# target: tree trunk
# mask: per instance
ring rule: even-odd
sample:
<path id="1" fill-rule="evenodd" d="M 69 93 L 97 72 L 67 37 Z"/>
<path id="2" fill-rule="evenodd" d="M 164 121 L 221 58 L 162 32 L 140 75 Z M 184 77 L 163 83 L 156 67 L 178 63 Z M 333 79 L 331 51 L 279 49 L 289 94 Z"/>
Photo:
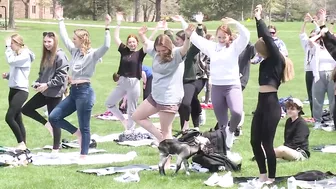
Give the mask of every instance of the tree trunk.
<path id="1" fill-rule="evenodd" d="M 155 6 L 156 14 L 155 21 L 157 22 L 161 20 L 161 0 L 156 0 L 155 3 L 156 1 Z"/>
<path id="2" fill-rule="evenodd" d="M 97 11 L 98 13 L 97 8 L 97 0 L 93 0 L 93 8 L 92 17 L 93 21 L 97 21 Z"/>
<path id="3" fill-rule="evenodd" d="M 111 4 L 110 0 L 106 0 L 106 6 L 107 12 L 110 16 L 112 13 L 112 9 L 111 11 L 112 7 L 111 9 Z"/>
<path id="4" fill-rule="evenodd" d="M 25 10 L 25 17 L 26 19 L 29 18 L 29 6 L 30 0 L 22 0 L 23 4 L 24 2 Z"/>
<path id="5" fill-rule="evenodd" d="M 15 28 L 14 12 L 14 0 L 9 0 L 9 18 L 8 27 L 12 29 Z"/>
<path id="6" fill-rule="evenodd" d="M 55 18 L 55 11 L 57 4 L 57 0 L 54 0 L 52 1 L 53 5 L 53 10 L 52 15 L 53 13 L 53 18 Z"/>
<path id="7" fill-rule="evenodd" d="M 251 19 L 255 18 L 254 17 L 254 8 L 255 10 L 254 4 L 254 0 L 252 0 L 251 11 Z"/>
<path id="8" fill-rule="evenodd" d="M 134 18 L 133 22 L 138 22 L 139 18 L 139 14 L 140 4 L 140 0 L 134 0 Z"/>

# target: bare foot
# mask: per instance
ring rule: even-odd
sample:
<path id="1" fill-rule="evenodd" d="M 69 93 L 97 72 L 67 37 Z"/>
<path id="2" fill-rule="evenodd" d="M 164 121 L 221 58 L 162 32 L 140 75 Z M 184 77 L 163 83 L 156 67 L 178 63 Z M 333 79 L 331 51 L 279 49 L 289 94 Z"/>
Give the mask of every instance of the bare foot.
<path id="1" fill-rule="evenodd" d="M 186 120 L 182 129 L 184 131 L 188 129 L 189 129 L 189 122 L 187 121 Z"/>
<path id="2" fill-rule="evenodd" d="M 81 150 L 82 136 L 80 130 L 79 129 L 72 135 L 75 135 L 77 137 L 77 141 L 79 145 L 80 150 L 81 152 Z"/>
<path id="3" fill-rule="evenodd" d="M 50 123 L 48 121 L 45 125 L 45 126 L 48 130 L 52 137 L 53 137 L 53 129 Z"/>
<path id="4" fill-rule="evenodd" d="M 25 143 L 23 142 L 17 144 L 19 145 L 15 148 L 21 150 L 26 150 L 27 148 Z"/>
<path id="5" fill-rule="evenodd" d="M 259 177 L 259 181 L 261 182 L 265 182 L 269 179 L 268 178 L 266 174 L 260 174 Z"/>

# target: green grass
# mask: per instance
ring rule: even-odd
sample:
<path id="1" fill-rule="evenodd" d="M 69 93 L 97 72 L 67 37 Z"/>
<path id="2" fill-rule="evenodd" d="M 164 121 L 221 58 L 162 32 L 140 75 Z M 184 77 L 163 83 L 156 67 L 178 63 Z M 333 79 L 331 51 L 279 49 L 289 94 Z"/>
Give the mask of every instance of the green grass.
<path id="1" fill-rule="evenodd" d="M 207 188 L 202 184 L 211 174 L 192 173 L 191 176 L 186 176 L 182 170 L 177 177 L 168 176 L 164 177 L 159 176 L 158 172 L 150 172 L 146 171 L 140 172 L 141 181 L 137 184 L 121 184 L 113 181 L 113 176 L 98 177 L 75 172 L 87 168 L 95 168 L 111 166 L 120 166 L 130 164 L 145 164 L 152 165 L 158 163 L 158 153 L 156 149 L 147 147 L 140 147 L 136 148 L 119 146 L 114 143 L 102 143 L 97 145 L 111 153 L 124 153 L 134 150 L 139 154 L 135 161 L 108 165 L 74 166 L 46 166 L 40 167 L 31 165 L 23 167 L 1 170 L 0 187 L 5 188 L 78 188 Z M 296 76 L 294 80 L 282 85 L 279 91 L 279 98 L 291 95 L 305 101 L 306 94 L 303 65 L 304 54 L 298 38 L 301 23 L 275 23 L 279 31 L 279 36 L 286 44 L 291 58 L 295 65 Z M 250 137 L 251 113 L 256 107 L 258 88 L 258 65 L 251 67 L 251 76 L 244 94 L 244 109 L 246 113 L 243 136 L 235 142 L 234 151 L 240 153 L 243 158 L 242 171 L 232 174 L 236 176 L 258 176 L 258 169 L 256 163 L 249 160 L 253 155 L 249 141 Z M 104 57 L 103 62 L 98 64 L 92 82 L 97 98 L 93 111 L 94 114 L 105 112 L 104 102 L 108 96 L 116 84 L 112 81 L 112 74 L 117 71 L 119 63 L 119 56 L 116 45 L 112 43 L 111 48 Z M 304 162 L 279 162 L 277 166 L 277 175 L 279 176 L 295 174 L 300 171 L 316 169 L 323 171 L 335 171 L 335 155 L 312 152 L 311 158 Z M 36 53 L 37 58 L 32 67 L 30 78 L 30 83 L 36 79 L 41 56 L 42 36 L 42 31 L 58 31 L 57 25 L 49 25 L 17 23 L 18 32 L 24 37 L 25 44 Z M 14 136 L 4 120 L 5 115 L 8 105 L 7 99 L 8 93 L 7 81 L 2 79 L 0 87 L 0 111 L 2 115 L 0 122 L 0 145 L 7 146 L 16 146 L 16 141 Z M 41 147 L 52 143 L 52 139 L 42 125 L 24 116 L 24 121 L 27 131 L 27 143 L 29 148 Z M 91 133 L 103 135 L 122 131 L 122 125 L 118 122 L 91 119 Z M 331 144 L 335 142 L 335 134 L 322 131 L 311 130 L 310 145 Z M 103 43 L 103 28 L 86 28 L 91 32 L 92 46 L 97 47 Z M 283 144 L 284 118 L 279 124 L 274 144 L 277 146 Z M 213 111 L 208 110 L 206 126 L 201 127 L 202 132 L 215 125 L 216 121 Z M 256 35 L 254 22 L 245 22 L 251 33 L 251 41 L 255 43 Z M 8 71 L 8 66 L 5 62 L 4 56 L 0 56 L 0 68 L 2 72 Z M 125 40 L 128 34 L 137 32 L 134 30 L 122 30 L 121 39 Z M 209 29 L 216 29 L 218 22 L 205 23 Z M 76 113 L 66 119 L 77 125 Z M 62 138 L 73 139 L 67 132 L 63 131 Z M 0 38 L 5 38 L 11 34 L 6 32 L 0 32 Z M 179 129 L 179 122 L 177 118 L 174 123 L 174 128 Z M 145 64 L 151 65 L 151 58 L 145 58 Z M 70 36 L 75 27 L 67 26 Z M 101 22 L 83 22 L 87 24 L 104 24 Z M 141 26 L 143 23 L 135 24 L 129 23 L 123 25 Z M 180 24 L 173 23 L 170 27 L 180 27 Z M 308 113 L 309 107 L 305 104 L 304 110 Z M 29 97 L 36 93 L 31 89 Z M 3 53 L 5 43 L 0 48 Z M 73 23 L 81 23 L 77 21 L 67 21 Z"/>

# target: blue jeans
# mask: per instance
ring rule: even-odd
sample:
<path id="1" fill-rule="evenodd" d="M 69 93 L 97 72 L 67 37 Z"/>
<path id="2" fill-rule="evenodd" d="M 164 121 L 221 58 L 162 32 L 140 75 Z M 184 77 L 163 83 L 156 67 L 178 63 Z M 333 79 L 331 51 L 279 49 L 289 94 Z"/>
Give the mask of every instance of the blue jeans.
<path id="1" fill-rule="evenodd" d="M 61 128 L 73 134 L 78 130 L 76 127 L 64 119 L 66 117 L 70 115 L 77 110 L 77 115 L 78 119 L 79 127 L 82 137 L 81 148 L 81 155 L 87 155 L 88 153 L 90 141 L 90 123 L 91 113 L 94 103 L 95 99 L 95 95 L 93 90 L 90 85 L 90 83 L 84 83 L 82 84 L 72 85 L 70 89 L 70 95 L 58 104 L 49 115 L 49 121 L 53 126 Z"/>

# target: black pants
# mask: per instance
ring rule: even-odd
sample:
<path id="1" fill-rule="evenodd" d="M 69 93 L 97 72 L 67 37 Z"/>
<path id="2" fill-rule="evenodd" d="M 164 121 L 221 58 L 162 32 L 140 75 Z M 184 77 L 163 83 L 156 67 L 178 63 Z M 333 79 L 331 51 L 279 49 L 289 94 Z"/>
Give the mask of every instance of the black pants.
<path id="1" fill-rule="evenodd" d="M 36 110 L 46 105 L 47 105 L 48 115 L 49 115 L 56 106 L 62 101 L 62 97 L 55 97 L 57 98 L 43 96 L 45 95 L 41 94 L 40 92 L 36 94 L 23 106 L 22 111 L 22 113 L 27 116 L 44 125 L 48 122 L 43 116 L 39 114 Z M 52 126 L 53 130 L 53 139 L 54 137 L 53 145 L 53 149 L 59 149 L 60 145 L 61 135 L 61 129 L 56 127 Z"/>
<path id="2" fill-rule="evenodd" d="M 153 76 L 149 76 L 151 77 L 148 77 L 146 82 L 146 86 L 143 90 L 143 100 L 144 100 L 151 94 L 152 86 L 152 82 Z"/>
<path id="3" fill-rule="evenodd" d="M 313 110 L 312 105 L 313 107 L 312 96 L 312 87 L 314 79 L 313 72 L 311 71 L 306 71 L 305 76 L 306 88 L 308 96 L 308 98 L 310 106 L 311 115 L 313 118 Z"/>
<path id="4" fill-rule="evenodd" d="M 203 89 L 206 82 L 206 79 L 200 79 L 186 83 L 184 83 L 184 96 L 181 104 L 179 108 L 180 120 L 181 129 L 183 128 L 185 121 L 189 121 L 189 118 L 191 114 L 194 126 L 195 127 L 199 127 L 199 117 L 201 113 L 202 109 L 201 110 L 200 102 L 198 99 L 198 95 L 202 90 Z"/>
<path id="5" fill-rule="evenodd" d="M 26 144 L 26 133 L 24 125 L 23 126 L 21 111 L 22 106 L 27 99 L 28 97 L 28 92 L 22 90 L 10 88 L 8 97 L 9 107 L 6 114 L 5 120 L 13 132 L 16 138 L 18 143 L 25 142 Z"/>
<path id="6" fill-rule="evenodd" d="M 281 109 L 278 100 L 277 92 L 271 92 L 269 93 L 259 93 L 258 97 L 258 101 L 257 108 L 254 114 L 252 122 L 251 131 L 251 144 L 255 158 L 259 168 L 260 174 L 264 174 L 267 173 L 265 159 L 265 155 L 262 149 L 262 145 L 267 156 L 268 174 L 268 178 L 275 178 L 276 168 L 276 158 L 274 150 L 273 143 L 276 131 L 277 126 L 281 117 Z"/>
<path id="7" fill-rule="evenodd" d="M 336 94 L 334 98 L 335 98 L 335 100 L 333 112 L 333 118 L 334 126 L 336 126 Z"/>

